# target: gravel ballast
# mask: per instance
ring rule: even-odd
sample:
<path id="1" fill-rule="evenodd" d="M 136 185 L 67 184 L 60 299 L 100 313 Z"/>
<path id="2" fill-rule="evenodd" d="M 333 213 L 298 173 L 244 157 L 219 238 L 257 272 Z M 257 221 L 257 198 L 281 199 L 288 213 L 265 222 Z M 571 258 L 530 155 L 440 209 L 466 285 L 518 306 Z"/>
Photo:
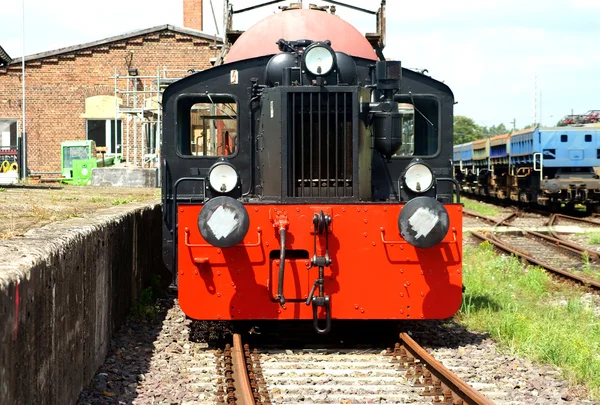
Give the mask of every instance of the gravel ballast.
<path id="1" fill-rule="evenodd" d="M 78 404 L 198 404 L 215 403 L 218 376 L 215 370 L 215 351 L 195 337 L 191 323 L 180 310 L 176 299 L 170 298 L 157 302 L 157 320 L 149 322 L 132 317 L 112 340 L 109 355 L 88 388 L 81 393 Z M 446 366 L 499 405 L 535 403 L 545 405 L 563 403 L 592 404 L 596 402 L 580 399 L 587 394 L 581 387 L 569 387 L 568 382 L 560 378 L 561 371 L 557 368 L 534 364 L 528 360 L 502 353 L 498 346 L 484 334 L 470 332 L 451 322 L 446 324 L 429 322 L 406 324 L 412 336 Z M 294 398 L 285 398 L 281 394 L 272 396 L 273 403 L 307 403 L 311 400 L 327 401 L 328 394 L 336 403 L 355 403 L 342 401 L 348 387 L 334 387 L 339 376 L 346 384 L 355 373 L 344 374 L 344 367 L 328 366 L 326 357 L 333 352 L 328 348 L 327 354 L 311 351 L 282 350 L 278 355 L 268 351 L 262 355 L 261 362 L 267 383 L 276 389 L 278 384 L 297 382 L 315 387 L 314 393 L 310 386 L 303 393 L 295 391 Z M 402 395 L 390 396 L 387 382 L 381 379 L 381 396 L 377 397 L 377 384 L 368 384 L 381 376 L 383 367 L 363 367 L 356 365 L 363 370 L 356 380 L 355 395 L 373 387 L 375 396 L 366 396 L 377 403 L 394 403 L 394 399 L 414 399 L 415 393 L 402 387 Z M 321 376 L 311 376 L 310 381 L 303 378 L 306 373 L 305 369 L 320 369 Z M 331 360 L 348 360 L 348 352 L 333 353 Z M 283 361 L 289 365 L 289 360 L 304 362 L 296 368 L 275 364 Z M 290 369 L 290 374 L 281 373 L 281 369 Z M 343 371 L 330 372 L 334 367 Z M 379 362 L 371 357 L 370 362 Z M 369 387 L 360 385 L 367 383 Z"/>

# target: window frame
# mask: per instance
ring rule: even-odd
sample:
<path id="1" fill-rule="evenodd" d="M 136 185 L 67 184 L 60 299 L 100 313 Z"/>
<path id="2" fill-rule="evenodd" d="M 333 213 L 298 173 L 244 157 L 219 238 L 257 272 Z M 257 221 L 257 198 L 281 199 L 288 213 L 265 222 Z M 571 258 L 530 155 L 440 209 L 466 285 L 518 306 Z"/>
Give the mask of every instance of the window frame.
<path id="1" fill-rule="evenodd" d="M 220 156 L 218 155 L 211 156 L 201 155 L 183 154 L 181 150 L 180 133 L 182 129 L 183 125 L 176 125 L 176 129 L 174 132 L 175 138 L 174 136 L 173 148 L 177 157 L 184 159 L 211 159 L 216 160 L 222 158 L 231 159 L 237 156 L 241 148 L 240 119 L 240 114 L 241 104 L 238 97 L 232 94 L 226 93 L 188 93 L 179 95 L 174 101 L 175 106 L 174 113 L 175 122 L 178 123 L 182 121 L 179 118 L 184 109 L 189 116 L 191 108 L 182 108 L 182 102 L 189 100 L 195 100 L 206 99 L 208 104 L 210 103 L 209 96 L 221 99 L 222 98 L 229 98 L 234 101 L 235 101 L 237 110 L 236 121 L 236 128 L 238 139 L 236 150 L 233 154 Z M 195 101 L 190 105 L 192 106 L 199 103 L 204 103 L 204 101 Z M 216 104 L 221 103 L 218 101 L 213 102 Z M 191 139 L 190 135 L 187 139 Z"/>
<path id="2" fill-rule="evenodd" d="M 407 160 L 411 160 L 416 158 L 431 159 L 439 157 L 442 152 L 442 140 L 441 131 L 442 111 L 441 107 L 442 103 L 439 95 L 428 93 L 423 94 L 398 94 L 394 95 L 394 101 L 401 103 L 408 103 L 413 104 L 415 120 L 416 122 L 416 116 L 421 114 L 417 109 L 412 101 L 419 99 L 430 99 L 437 103 L 437 140 L 436 151 L 432 154 L 418 154 L 399 156 L 394 155 L 390 159 Z M 404 102 L 403 98 L 408 98 L 408 100 Z M 416 140 L 416 133 L 415 138 Z"/>
<path id="3" fill-rule="evenodd" d="M 116 118 L 86 118 L 85 131 L 85 140 L 91 140 L 95 141 L 95 139 L 89 139 L 89 121 L 104 121 L 106 126 L 108 121 L 111 123 L 107 126 L 110 126 L 111 130 L 110 134 L 105 133 L 105 142 L 107 150 L 106 156 L 124 156 L 124 143 L 123 118 Z M 120 122 L 121 144 L 120 143 L 121 151 L 117 151 L 118 144 L 113 144 L 113 136 L 116 143 L 118 135 L 118 129 L 116 133 L 113 133 L 115 127 L 112 122 L 113 121 Z M 111 149 L 116 150 L 112 153 Z M 97 148 L 99 146 L 96 144 Z"/>
<path id="4" fill-rule="evenodd" d="M 0 116 L 0 122 L 6 122 L 9 126 L 9 130 L 11 125 L 14 124 L 16 129 L 15 130 L 15 142 L 13 145 L 11 142 L 11 135 L 9 131 L 9 134 L 9 146 L 3 146 L 0 142 L 0 149 L 0 150 L 5 151 L 18 150 L 19 143 L 20 123 L 18 119 L 12 118 L 4 118 Z M 0 141 L 2 141 L 1 134 L 0 135 Z"/>

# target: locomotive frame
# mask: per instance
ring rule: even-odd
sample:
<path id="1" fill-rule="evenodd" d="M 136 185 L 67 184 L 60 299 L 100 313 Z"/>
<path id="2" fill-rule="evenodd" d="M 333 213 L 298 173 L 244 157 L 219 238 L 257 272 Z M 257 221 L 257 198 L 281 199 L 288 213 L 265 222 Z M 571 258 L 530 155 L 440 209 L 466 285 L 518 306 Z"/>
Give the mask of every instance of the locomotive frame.
<path id="1" fill-rule="evenodd" d="M 270 18 L 269 29 L 275 31 L 293 21 L 319 21 L 332 38 L 307 38 L 315 31 L 297 32 L 298 37 L 276 39 L 279 50 L 235 60 L 189 76 L 170 85 L 163 94 L 163 258 L 174 274 L 181 307 L 190 318 L 207 320 L 312 319 L 318 333 L 328 333 L 332 319 L 437 319 L 451 317 L 460 306 L 462 295 L 462 204 L 453 202 L 453 192 L 460 193 L 452 174 L 453 94 L 446 85 L 420 73 L 401 68 L 399 61 L 377 60 L 372 49 L 370 57 L 360 57 L 360 46 L 371 48 L 367 41 L 347 47 L 339 37 L 356 33 L 353 27 L 323 10 L 290 10 Z M 194 111 L 206 104 L 211 111 L 203 119 L 220 115 L 236 121 L 235 127 L 215 124 L 203 136 L 211 132 L 220 143 L 233 139 L 235 152 L 226 156 L 192 154 Z M 412 139 L 412 154 L 398 157 L 397 152 Z M 238 40 L 252 35 L 252 28 Z"/>

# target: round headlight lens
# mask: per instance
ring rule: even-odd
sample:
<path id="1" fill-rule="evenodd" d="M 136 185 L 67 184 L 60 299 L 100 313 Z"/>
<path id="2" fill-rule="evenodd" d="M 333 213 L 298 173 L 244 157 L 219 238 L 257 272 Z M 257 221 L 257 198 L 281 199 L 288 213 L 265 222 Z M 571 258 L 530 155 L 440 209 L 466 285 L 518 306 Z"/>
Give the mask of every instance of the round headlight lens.
<path id="1" fill-rule="evenodd" d="M 421 163 L 417 163 L 410 166 L 406 171 L 404 176 L 404 180 L 405 184 L 411 191 L 419 193 L 425 192 L 429 190 L 432 186 L 434 181 L 433 173 L 429 167 Z"/>
<path id="2" fill-rule="evenodd" d="M 314 75 L 326 75 L 331 71 L 334 65 L 334 55 L 331 49 L 322 45 L 308 47 L 304 54 L 304 62 L 307 70 Z"/>
<path id="3" fill-rule="evenodd" d="M 232 165 L 225 163 L 219 163 L 212 167 L 209 174 L 209 183 L 212 189 L 218 192 L 223 193 L 228 193 L 234 189 L 238 182 L 238 175 L 235 169 Z"/>

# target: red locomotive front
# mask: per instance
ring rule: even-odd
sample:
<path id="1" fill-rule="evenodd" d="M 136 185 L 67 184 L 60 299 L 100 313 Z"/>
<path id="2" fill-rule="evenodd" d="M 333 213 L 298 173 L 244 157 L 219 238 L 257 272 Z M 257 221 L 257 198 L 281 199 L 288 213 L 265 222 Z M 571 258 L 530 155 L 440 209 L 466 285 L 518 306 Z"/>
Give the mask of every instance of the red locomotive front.
<path id="1" fill-rule="evenodd" d="M 169 86 L 163 95 L 164 135 L 162 146 L 163 164 L 164 259 L 175 276 L 181 308 L 190 318 L 205 320 L 287 320 L 313 319 L 318 332 L 327 333 L 333 319 L 438 319 L 451 317 L 460 307 L 462 294 L 462 204 L 453 202 L 457 184 L 452 178 L 452 154 L 453 94 L 447 86 L 425 75 L 400 67 L 400 62 L 383 59 L 383 5 L 379 12 L 379 37 L 371 33 L 368 41 L 342 19 L 323 10 L 289 10 L 268 18 L 242 34 L 230 50 L 226 63 L 194 74 Z"/>

